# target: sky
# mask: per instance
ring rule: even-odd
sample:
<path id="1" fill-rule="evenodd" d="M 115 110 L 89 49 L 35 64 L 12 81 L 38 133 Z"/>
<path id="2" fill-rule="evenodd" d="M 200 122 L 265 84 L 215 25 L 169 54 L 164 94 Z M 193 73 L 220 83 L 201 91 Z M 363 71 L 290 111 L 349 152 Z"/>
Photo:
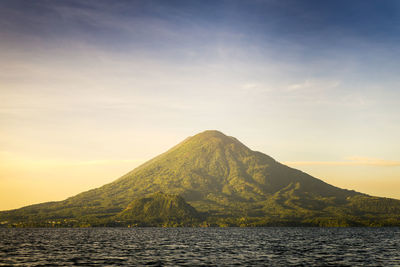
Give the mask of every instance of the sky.
<path id="1" fill-rule="evenodd" d="M 292 167 L 297 168 L 336 186 L 375 195 L 400 199 L 400 2 L 396 0 L 375 1 L 365 0 L 341 1 L 296 0 L 210 1 L 88 1 L 2 0 L 0 7 L 0 211 L 46 201 L 59 200 L 113 181 L 142 163 L 163 152 L 187 137 L 209 129 L 215 129 L 237 138 L 250 148 L 264 153 Z"/>

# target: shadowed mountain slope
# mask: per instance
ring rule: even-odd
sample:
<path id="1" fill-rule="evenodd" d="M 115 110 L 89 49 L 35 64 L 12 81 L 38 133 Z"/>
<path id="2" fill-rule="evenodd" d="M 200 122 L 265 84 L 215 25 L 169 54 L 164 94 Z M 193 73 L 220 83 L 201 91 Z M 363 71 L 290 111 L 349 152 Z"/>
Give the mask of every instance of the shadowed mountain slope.
<path id="1" fill-rule="evenodd" d="M 116 219 L 119 220 L 125 224 L 140 226 L 157 226 L 161 224 L 164 226 L 180 226 L 191 225 L 200 218 L 200 214 L 181 197 L 177 195 L 173 195 L 165 194 L 161 192 L 155 193 L 145 197 L 136 199 L 129 204 L 121 213 L 117 214 Z"/>
<path id="2" fill-rule="evenodd" d="M 206 223 L 236 225 L 303 224 L 308 225 L 397 225 L 400 220 L 400 200 L 371 197 L 367 195 L 335 187 L 300 171 L 281 164 L 265 154 L 251 150 L 236 139 L 217 131 L 206 131 L 187 139 L 164 153 L 147 162 L 113 182 L 96 189 L 91 190 L 59 202 L 45 203 L 0 213 L 0 219 L 15 222 L 33 222 L 54 219 L 68 221 L 74 220 L 92 225 L 104 223 L 115 219 L 116 214 L 121 214 L 137 199 L 159 192 L 181 196 L 198 211 L 207 214 Z"/>

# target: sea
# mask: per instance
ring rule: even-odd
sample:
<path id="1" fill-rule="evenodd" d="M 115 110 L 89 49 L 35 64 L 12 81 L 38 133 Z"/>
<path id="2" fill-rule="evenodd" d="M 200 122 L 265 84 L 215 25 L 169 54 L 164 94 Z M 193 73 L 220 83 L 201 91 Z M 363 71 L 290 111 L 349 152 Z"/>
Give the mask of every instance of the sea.
<path id="1" fill-rule="evenodd" d="M 0 266 L 236 266 L 400 266 L 400 228 L 330 228 L 270 227 L 268 228 L 29 228 L 0 228 Z"/>

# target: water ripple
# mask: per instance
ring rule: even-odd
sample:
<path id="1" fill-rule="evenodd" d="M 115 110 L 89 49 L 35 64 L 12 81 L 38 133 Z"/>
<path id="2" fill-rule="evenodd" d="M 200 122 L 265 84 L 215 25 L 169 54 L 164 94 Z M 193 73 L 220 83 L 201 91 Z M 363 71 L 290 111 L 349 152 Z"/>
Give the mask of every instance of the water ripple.
<path id="1" fill-rule="evenodd" d="M 400 228 L 394 228 L 133 228 L 86 228 L 84 229 L 0 229 L 0 265 L 28 266 L 105 266 L 139 265 L 146 266 L 191 266 L 195 265 L 218 266 L 263 266 L 267 265 L 280 266 L 400 266 Z"/>

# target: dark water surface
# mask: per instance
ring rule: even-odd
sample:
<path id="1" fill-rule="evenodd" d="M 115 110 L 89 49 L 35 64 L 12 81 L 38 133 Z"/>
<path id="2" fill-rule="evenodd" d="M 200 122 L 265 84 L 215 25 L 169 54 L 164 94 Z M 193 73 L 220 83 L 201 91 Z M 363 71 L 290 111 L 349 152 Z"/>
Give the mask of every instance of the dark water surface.
<path id="1" fill-rule="evenodd" d="M 0 230 L 0 265 L 16 265 L 25 266 L 46 265 L 50 266 L 63 265 L 95 266 L 114 265 L 153 265 L 157 266 L 196 265 L 205 265 L 290 266 L 296 265 L 339 266 L 400 266 L 400 228 L 394 228 L 131 228 L 39 229 L 4 229 Z"/>

